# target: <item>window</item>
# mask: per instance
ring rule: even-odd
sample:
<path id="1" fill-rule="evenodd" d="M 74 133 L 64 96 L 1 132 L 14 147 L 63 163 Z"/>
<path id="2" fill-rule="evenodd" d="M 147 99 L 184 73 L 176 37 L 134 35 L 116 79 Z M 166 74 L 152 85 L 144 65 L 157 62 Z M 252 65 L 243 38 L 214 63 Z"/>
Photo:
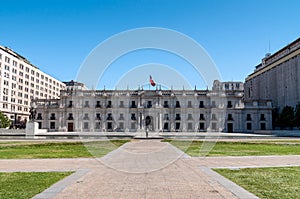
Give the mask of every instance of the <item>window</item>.
<path id="1" fill-rule="evenodd" d="M 217 130 L 217 124 L 216 123 L 212 123 L 212 130 Z"/>
<path id="2" fill-rule="evenodd" d="M 136 120 L 136 118 L 135 113 L 132 113 L 131 116 L 131 120 Z"/>
<path id="3" fill-rule="evenodd" d="M 96 113 L 96 120 L 101 120 L 101 114 L 100 113 Z"/>
<path id="4" fill-rule="evenodd" d="M 50 129 L 55 129 L 55 122 L 50 122 Z"/>
<path id="5" fill-rule="evenodd" d="M 85 101 L 84 107 L 87 108 L 89 107 L 89 101 Z"/>
<path id="6" fill-rule="evenodd" d="M 163 107 L 165 108 L 169 108 L 168 101 L 164 101 L 164 103 Z"/>
<path id="7" fill-rule="evenodd" d="M 68 120 L 73 120 L 73 114 L 71 113 L 69 113 Z"/>
<path id="8" fill-rule="evenodd" d="M 264 114 L 260 114 L 260 119 L 261 121 L 265 121 L 266 119 Z"/>
<path id="9" fill-rule="evenodd" d="M 180 108 L 180 103 L 181 102 L 177 101 L 176 102 L 175 108 Z"/>
<path id="10" fill-rule="evenodd" d="M 199 120 L 205 120 L 204 115 L 205 114 L 200 114 L 200 116 Z"/>
<path id="11" fill-rule="evenodd" d="M 6 63 L 10 63 L 10 58 L 6 57 L 5 57 L 5 61 Z"/>
<path id="12" fill-rule="evenodd" d="M 181 120 L 180 114 L 176 114 L 175 120 Z"/>
<path id="13" fill-rule="evenodd" d="M 192 114 L 188 114 L 188 120 L 193 120 Z"/>
<path id="14" fill-rule="evenodd" d="M 119 120 L 124 120 L 124 114 L 122 113 L 120 113 Z"/>
<path id="15" fill-rule="evenodd" d="M 112 101 L 110 99 L 107 103 L 107 108 L 112 108 Z"/>
<path id="16" fill-rule="evenodd" d="M 124 129 L 124 123 L 122 122 L 119 123 L 119 127 L 120 131 L 122 129 Z"/>
<path id="17" fill-rule="evenodd" d="M 17 80 L 16 76 L 12 75 L 12 80 L 15 81 Z"/>
<path id="18" fill-rule="evenodd" d="M 37 120 L 42 120 L 42 113 L 38 113 L 37 116 Z"/>
<path id="19" fill-rule="evenodd" d="M 131 108 L 136 108 L 137 106 L 136 105 L 136 101 L 131 101 Z"/>
<path id="20" fill-rule="evenodd" d="M 98 108 L 101 108 L 101 102 L 100 101 L 96 101 L 96 106 L 94 107 Z"/>
<path id="21" fill-rule="evenodd" d="M 119 106 L 120 108 L 124 108 L 124 101 L 120 101 L 120 105 Z"/>
<path id="22" fill-rule="evenodd" d="M 73 106 L 73 101 L 69 101 L 69 103 L 68 108 L 72 108 Z"/>
<path id="23" fill-rule="evenodd" d="M 212 108 L 216 108 L 216 102 L 214 101 L 212 101 L 212 105 L 211 103 Z"/>
<path id="24" fill-rule="evenodd" d="M 132 122 L 131 125 L 131 129 L 136 129 L 136 123 Z"/>
<path id="25" fill-rule="evenodd" d="M 212 120 L 217 120 L 216 115 L 217 114 L 212 114 Z"/>
<path id="26" fill-rule="evenodd" d="M 50 118 L 50 120 L 55 120 L 56 119 L 55 114 L 56 113 L 51 113 Z"/>
<path id="27" fill-rule="evenodd" d="M 252 123 L 247 123 L 246 126 L 247 124 L 246 129 L 248 130 L 252 130 Z"/>
<path id="28" fill-rule="evenodd" d="M 233 119 L 232 114 L 228 114 L 227 120 L 232 121 Z"/>
<path id="29" fill-rule="evenodd" d="M 8 70 L 9 72 L 10 68 L 8 65 L 7 65 L 5 65 L 5 70 Z"/>
<path id="30" fill-rule="evenodd" d="M 108 113 L 107 118 L 107 120 L 113 120 L 112 113 Z"/>
<path id="31" fill-rule="evenodd" d="M 100 129 L 101 122 L 100 124 L 100 122 L 96 122 L 95 125 L 95 129 Z"/>
<path id="32" fill-rule="evenodd" d="M 164 114 L 164 120 L 169 120 L 169 115 L 168 114 Z"/>
<path id="33" fill-rule="evenodd" d="M 205 126 L 203 122 L 199 123 L 199 130 L 204 130 Z"/>
<path id="34" fill-rule="evenodd" d="M 87 122 L 82 123 L 84 124 L 83 127 L 84 129 L 88 129 L 89 127 L 89 123 Z"/>
<path id="35" fill-rule="evenodd" d="M 266 130 L 266 123 L 262 122 L 260 125 L 260 129 L 262 130 Z"/>
<path id="36" fill-rule="evenodd" d="M 152 101 L 147 101 L 147 108 L 152 108 Z"/>
<path id="37" fill-rule="evenodd" d="M 199 108 L 204 108 L 204 101 L 200 101 Z"/>
<path id="38" fill-rule="evenodd" d="M 192 101 L 188 101 L 188 108 L 192 108 Z"/>
<path id="39" fill-rule="evenodd" d="M 227 108 L 232 108 L 233 106 L 232 107 L 232 103 L 233 102 L 229 101 L 227 103 Z"/>
<path id="40" fill-rule="evenodd" d="M 13 66 L 17 66 L 17 62 L 13 60 Z"/>
<path id="41" fill-rule="evenodd" d="M 188 123 L 188 130 L 192 130 L 193 128 L 193 123 Z"/>
<path id="42" fill-rule="evenodd" d="M 20 63 L 19 67 L 22 71 L 24 68 L 25 67 L 21 64 Z"/>
<path id="43" fill-rule="evenodd" d="M 88 113 L 85 113 L 83 119 L 84 120 L 89 120 L 89 116 Z"/>
<path id="44" fill-rule="evenodd" d="M 177 132 L 180 128 L 180 122 L 176 122 L 175 125 L 175 130 L 177 130 Z"/>
<path id="45" fill-rule="evenodd" d="M 29 72 L 29 68 L 27 66 L 25 70 L 27 71 L 25 72 Z"/>
<path id="46" fill-rule="evenodd" d="M 246 119 L 247 121 L 251 121 L 252 120 L 251 115 L 252 114 L 247 114 Z"/>

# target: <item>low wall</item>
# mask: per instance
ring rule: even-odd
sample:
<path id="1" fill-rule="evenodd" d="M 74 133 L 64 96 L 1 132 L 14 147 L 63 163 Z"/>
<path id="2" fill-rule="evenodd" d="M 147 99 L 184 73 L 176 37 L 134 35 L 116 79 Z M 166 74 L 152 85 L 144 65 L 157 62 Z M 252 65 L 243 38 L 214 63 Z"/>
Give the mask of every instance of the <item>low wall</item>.
<path id="1" fill-rule="evenodd" d="M 253 132 L 256 134 L 273 135 L 275 135 L 281 137 L 300 137 L 300 130 L 258 130 Z"/>

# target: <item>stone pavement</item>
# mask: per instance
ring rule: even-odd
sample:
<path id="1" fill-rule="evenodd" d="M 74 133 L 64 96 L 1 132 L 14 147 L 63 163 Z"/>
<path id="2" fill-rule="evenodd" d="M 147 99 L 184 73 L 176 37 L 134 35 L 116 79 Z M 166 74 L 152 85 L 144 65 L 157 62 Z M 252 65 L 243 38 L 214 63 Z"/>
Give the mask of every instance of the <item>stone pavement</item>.
<path id="1" fill-rule="evenodd" d="M 97 159 L 89 158 L 67 159 L 42 159 L 0 160 L 0 172 L 23 171 L 76 171 L 76 173 L 57 183 L 42 193 L 36 196 L 35 198 L 100 198 L 214 198 L 255 198 L 257 197 L 211 170 L 210 167 L 244 167 L 283 166 L 300 165 L 300 156 L 273 156 L 251 157 L 219 157 L 191 158 L 168 143 L 162 142 L 158 140 L 143 140 L 141 141 L 134 141 L 125 144 L 121 147 L 102 158 Z"/>

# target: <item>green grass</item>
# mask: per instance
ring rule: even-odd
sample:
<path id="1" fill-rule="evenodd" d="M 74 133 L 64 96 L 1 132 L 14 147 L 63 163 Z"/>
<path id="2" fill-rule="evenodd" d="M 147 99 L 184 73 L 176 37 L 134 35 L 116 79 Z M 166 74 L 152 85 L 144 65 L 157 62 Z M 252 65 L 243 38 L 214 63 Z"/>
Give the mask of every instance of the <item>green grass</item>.
<path id="1" fill-rule="evenodd" d="M 120 146 L 129 141 L 130 140 L 112 140 L 110 141 L 103 141 L 87 142 L 81 143 L 83 142 L 61 142 L 57 143 L 49 142 L 43 142 L 35 143 L 37 142 L 29 143 L 31 142 L 9 143 L 0 143 L 0 159 L 10 159 L 17 158 L 15 159 L 22 158 L 28 159 L 35 158 L 73 158 L 86 157 L 84 158 L 91 157 L 101 157 L 105 155 L 111 151 L 116 149 Z"/>
<path id="2" fill-rule="evenodd" d="M 12 173 L 0 173 L 0 199 L 15 199 L 13 198 L 21 199 L 26 199 L 31 198 L 37 194 L 42 192 L 44 190 L 49 187 L 53 184 L 71 174 L 73 172 L 16 172 Z"/>
<path id="3" fill-rule="evenodd" d="M 203 143 L 202 141 L 191 141 L 169 140 L 164 141 L 169 142 L 189 155 L 195 157 L 200 156 L 206 153 L 206 149 L 213 149 L 209 150 L 208 156 L 252 156 L 275 155 L 300 155 L 300 141 L 261 141 L 237 142 L 207 142 Z"/>
<path id="4" fill-rule="evenodd" d="M 300 167 L 281 167 L 277 168 L 250 168 L 237 170 L 221 169 L 214 169 L 215 171 L 251 192 L 257 196 L 261 198 L 283 199 L 300 198 Z"/>

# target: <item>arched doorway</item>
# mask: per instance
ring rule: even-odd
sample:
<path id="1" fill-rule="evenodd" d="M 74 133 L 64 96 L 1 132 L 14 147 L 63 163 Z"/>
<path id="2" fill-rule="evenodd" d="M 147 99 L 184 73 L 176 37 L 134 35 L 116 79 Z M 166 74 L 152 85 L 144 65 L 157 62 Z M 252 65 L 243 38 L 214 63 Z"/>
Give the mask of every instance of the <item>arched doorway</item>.
<path id="1" fill-rule="evenodd" d="M 151 116 L 147 116 L 145 119 L 145 126 L 147 130 L 151 131 L 155 130 L 154 129 L 153 117 Z"/>

